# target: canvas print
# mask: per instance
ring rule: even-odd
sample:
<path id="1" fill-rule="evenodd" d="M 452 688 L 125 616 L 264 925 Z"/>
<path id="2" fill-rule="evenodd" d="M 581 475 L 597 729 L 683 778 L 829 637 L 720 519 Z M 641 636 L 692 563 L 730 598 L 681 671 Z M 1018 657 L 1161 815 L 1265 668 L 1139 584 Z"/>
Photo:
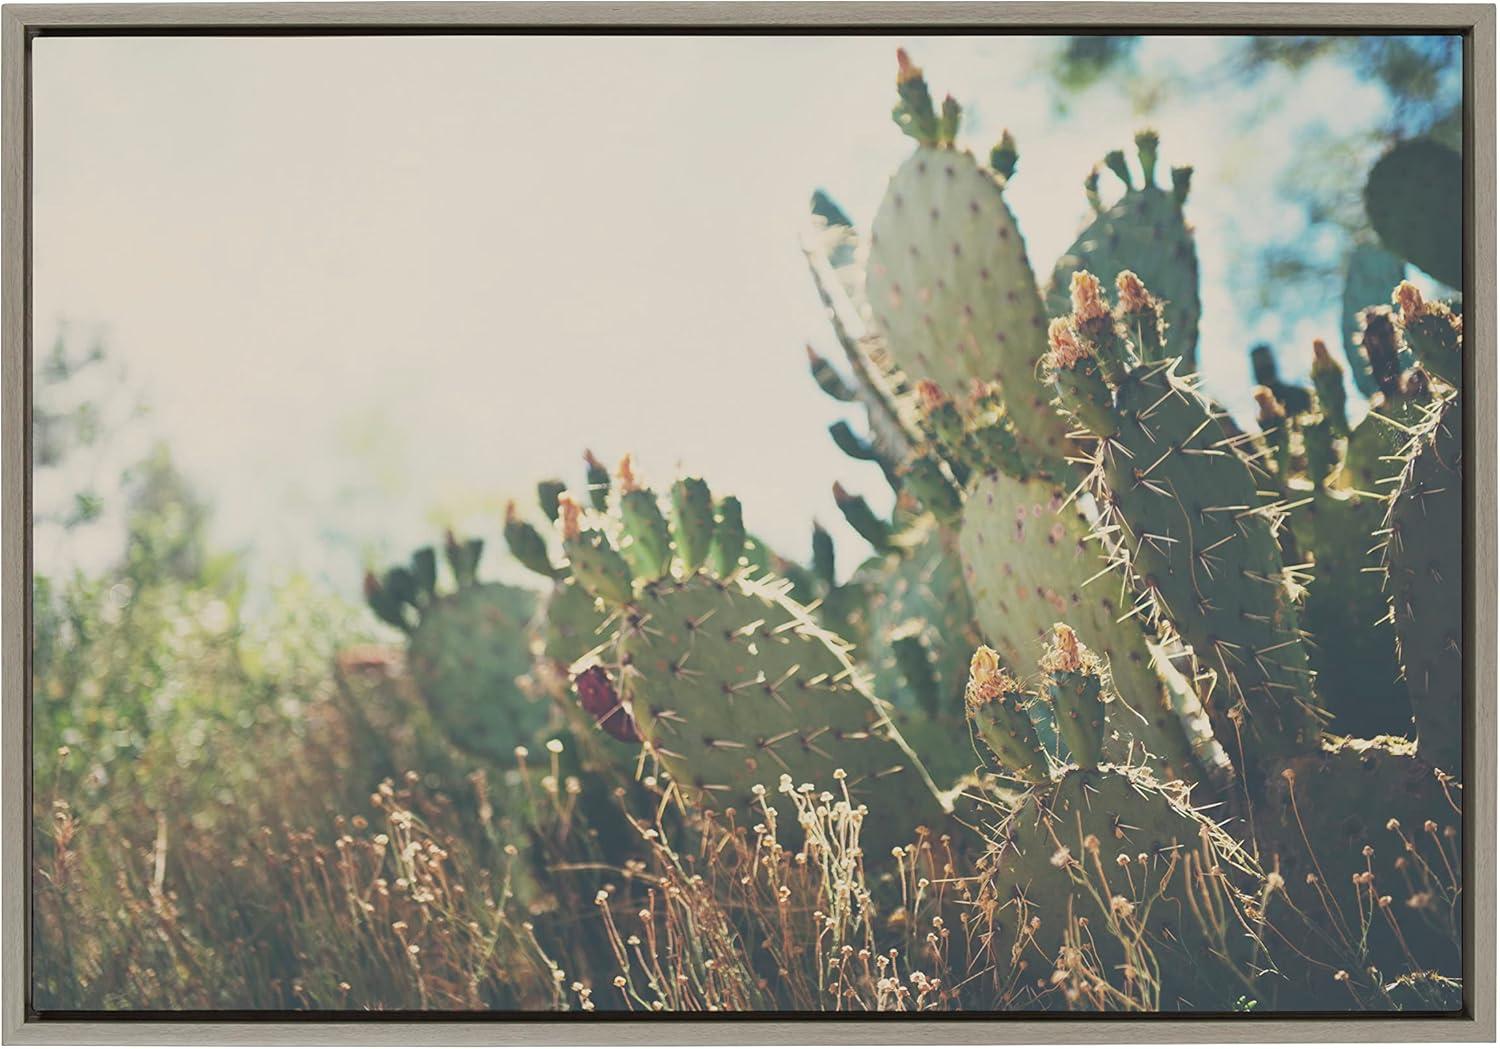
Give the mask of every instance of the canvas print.
<path id="1" fill-rule="evenodd" d="M 1459 36 L 581 35 L 70 36 L 35 41 L 30 997 L 43 1016 L 269 1012 L 470 1016 L 1152 1013 L 1244 1016 L 1458 1010 L 1464 989 L 1462 71 Z"/>

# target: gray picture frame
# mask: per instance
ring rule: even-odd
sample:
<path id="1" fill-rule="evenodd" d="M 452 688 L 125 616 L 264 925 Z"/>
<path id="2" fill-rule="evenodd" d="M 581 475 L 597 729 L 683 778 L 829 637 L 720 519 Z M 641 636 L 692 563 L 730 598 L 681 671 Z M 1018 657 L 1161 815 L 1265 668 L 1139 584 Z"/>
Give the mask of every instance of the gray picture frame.
<path id="1" fill-rule="evenodd" d="M 1495 1041 L 1496 566 L 1495 7 L 1489 4 L 1007 3 L 349 3 L 288 3 L 5 5 L 3 9 L 3 383 L 3 684 L 0 905 L 3 909 L 3 1040 L 15 1044 L 459 1044 L 982 1043 Z M 1042 32 L 1115 29 L 1144 31 L 1451 32 L 1465 35 L 1466 375 L 1465 461 L 1469 466 L 1465 520 L 1465 769 L 1466 909 L 1464 1015 L 1432 1018 L 1347 1014 L 1300 1018 L 908 1018 L 879 1019 L 779 1018 L 717 1022 L 559 1017 L 524 1021 L 299 1021 L 295 1019 L 52 1021 L 30 1015 L 28 996 L 30 589 L 31 130 L 29 125 L 31 41 L 41 34 L 72 32 L 293 32 L 508 31 L 538 27 L 558 30 L 911 29 Z"/>

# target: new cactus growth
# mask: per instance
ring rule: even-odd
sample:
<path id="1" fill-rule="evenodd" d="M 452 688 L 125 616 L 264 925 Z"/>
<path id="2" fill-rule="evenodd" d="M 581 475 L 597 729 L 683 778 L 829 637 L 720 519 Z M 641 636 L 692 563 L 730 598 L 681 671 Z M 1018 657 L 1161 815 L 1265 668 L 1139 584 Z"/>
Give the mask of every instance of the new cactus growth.
<path id="1" fill-rule="evenodd" d="M 1107 714 L 1100 665 L 1092 653 L 1082 646 L 1071 628 L 1058 623 L 1040 665 L 1046 674 L 1041 693 L 1050 706 L 1059 735 L 1068 747 L 1073 762 L 1081 769 L 1096 769 L 1103 762 Z"/>
<path id="2" fill-rule="evenodd" d="M 1030 783 L 1043 783 L 1050 779 L 1050 764 L 1029 712 L 1032 700 L 1019 683 L 1001 668 L 998 653 L 986 646 L 980 646 L 972 656 L 965 699 L 969 722 L 976 738 L 988 751 L 993 760 L 993 769 L 1000 775 Z"/>

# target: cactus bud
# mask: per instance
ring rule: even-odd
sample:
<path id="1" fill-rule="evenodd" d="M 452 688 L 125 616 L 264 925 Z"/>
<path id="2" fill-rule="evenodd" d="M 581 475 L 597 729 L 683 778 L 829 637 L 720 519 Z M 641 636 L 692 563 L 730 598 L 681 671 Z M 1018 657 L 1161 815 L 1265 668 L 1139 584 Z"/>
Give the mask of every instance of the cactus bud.
<path id="1" fill-rule="evenodd" d="M 640 490 L 640 485 L 634 473 L 633 458 L 631 454 L 627 453 L 621 458 L 616 472 L 616 476 L 619 484 L 620 492 L 623 495 Z"/>
<path id="2" fill-rule="evenodd" d="M 813 573 L 826 587 L 834 586 L 836 568 L 835 549 L 832 537 L 815 519 L 813 523 L 812 550 Z"/>
<path id="3" fill-rule="evenodd" d="M 1171 172 L 1174 198 L 1180 207 L 1184 204 L 1188 197 L 1194 168 L 1190 166 L 1173 167 Z"/>
<path id="4" fill-rule="evenodd" d="M 1070 284 L 1070 296 L 1072 308 L 1072 318 L 1075 327 L 1081 327 L 1089 322 L 1110 316 L 1109 308 L 1104 299 L 1102 287 L 1097 277 L 1086 270 L 1079 270 L 1073 274 Z"/>
<path id="5" fill-rule="evenodd" d="M 610 480 L 608 469 L 587 449 L 584 454 L 586 466 L 586 477 L 587 489 L 591 505 L 597 510 L 602 512 L 607 508 Z"/>
<path id="6" fill-rule="evenodd" d="M 1425 304 L 1420 290 L 1411 282 L 1403 280 L 1395 289 L 1392 296 L 1392 301 L 1400 310 L 1403 323 L 1410 324 L 1414 322 L 1422 315 Z"/>
<path id="7" fill-rule="evenodd" d="M 562 494 L 566 489 L 564 482 L 554 479 L 540 481 L 537 486 L 538 502 L 547 521 L 552 522 L 557 521 L 559 500 Z"/>
<path id="8" fill-rule="evenodd" d="M 581 530 L 580 523 L 581 509 L 575 499 L 569 494 L 565 492 L 558 497 L 558 505 L 560 517 L 559 522 L 560 533 L 564 540 L 574 540 L 579 537 Z"/>
<path id="9" fill-rule="evenodd" d="M 950 94 L 945 96 L 941 105 L 938 133 L 938 141 L 940 145 L 951 147 L 955 141 L 959 125 L 961 109 L 954 97 Z"/>
<path id="10" fill-rule="evenodd" d="M 1128 190 L 1133 189 L 1133 180 L 1125 159 L 1123 151 L 1119 150 L 1113 150 L 1106 154 L 1104 161 L 1105 165 L 1116 175 Z"/>
<path id="11" fill-rule="evenodd" d="M 897 48 L 897 55 L 898 68 L 897 79 L 898 85 L 907 83 L 913 80 L 920 79 L 923 74 L 921 69 L 912 62 L 908 53 L 904 48 Z"/>
<path id="12" fill-rule="evenodd" d="M 1158 160 L 1159 136 L 1155 130 L 1149 129 L 1144 129 L 1136 134 L 1135 141 L 1143 173 L 1143 181 L 1146 186 L 1153 186 L 1156 166 Z"/>
<path id="13" fill-rule="evenodd" d="M 1006 129 L 1002 134 L 1000 141 L 992 148 L 990 155 L 990 165 L 993 170 L 1008 181 L 1013 177 L 1018 161 L 1018 153 L 1015 140 L 1010 130 Z"/>
<path id="14" fill-rule="evenodd" d="M 673 536 L 686 573 L 691 574 L 704 564 L 710 552 L 715 529 L 713 500 L 707 484 L 699 478 L 682 478 L 674 486 L 672 492 L 673 516 Z"/>
<path id="15" fill-rule="evenodd" d="M 965 692 L 966 711 L 974 734 L 993 756 L 1000 772 L 1028 782 L 1039 783 L 1049 778 L 1049 766 L 1027 711 L 1028 699 L 1015 679 L 1001 669 L 997 653 L 987 646 L 980 645 L 971 659 L 969 678 Z"/>
<path id="16" fill-rule="evenodd" d="M 877 517 L 862 497 L 850 494 L 839 482 L 833 484 L 833 495 L 837 505 L 852 528 L 865 539 L 879 552 L 885 552 L 891 549 L 891 528 L 889 524 Z"/>
<path id="17" fill-rule="evenodd" d="M 1081 647 L 1075 631 L 1065 623 L 1055 623 L 1052 629 L 1052 634 L 1042 660 L 1041 667 L 1045 670 L 1053 672 L 1081 672 L 1084 668 L 1084 658 L 1085 650 Z"/>
<path id="18" fill-rule="evenodd" d="M 1401 311 L 1402 327 L 1407 341 L 1426 369 L 1457 389 L 1461 382 L 1462 364 L 1461 356 L 1462 321 L 1443 303 L 1426 303 L 1418 288 L 1404 280 L 1394 291 L 1393 300 Z"/>
<path id="19" fill-rule="evenodd" d="M 838 401 L 849 402 L 856 399 L 857 394 L 843 379 L 826 358 L 817 353 L 809 344 L 805 347 L 809 364 L 809 369 L 815 381 L 823 392 Z"/>
<path id="20" fill-rule="evenodd" d="M 1346 408 L 1346 394 L 1343 369 L 1331 355 L 1325 342 L 1318 338 L 1313 344 L 1313 359 L 1311 370 L 1314 385 L 1321 408 L 1332 429 L 1332 436 L 1341 437 L 1349 435 Z"/>
<path id="21" fill-rule="evenodd" d="M 417 588 L 419 597 L 424 600 L 430 599 L 435 595 L 437 575 L 436 553 L 430 545 L 414 550 L 411 561 L 411 569 Z"/>
<path id="22" fill-rule="evenodd" d="M 544 539 L 539 532 L 519 516 L 514 501 L 507 503 L 503 535 L 512 554 L 523 566 L 548 578 L 555 579 L 562 577 L 561 570 L 552 565 Z"/>
<path id="23" fill-rule="evenodd" d="M 1048 330 L 1049 351 L 1046 358 L 1046 365 L 1053 371 L 1071 370 L 1081 361 L 1089 357 L 1089 352 L 1079 341 L 1069 318 L 1055 318 L 1050 322 Z"/>
<path id="24" fill-rule="evenodd" d="M 718 518 L 713 537 L 711 556 L 712 567 L 718 576 L 727 579 L 738 570 L 740 558 L 744 551 L 746 536 L 740 500 L 733 496 L 726 496 L 718 504 Z"/>
<path id="25" fill-rule="evenodd" d="M 1102 210 L 1102 202 L 1098 190 L 1100 174 L 1096 165 L 1084 179 L 1083 186 L 1086 198 L 1091 208 L 1097 212 Z"/>
<path id="26" fill-rule="evenodd" d="M 1105 736 L 1106 708 L 1098 660 L 1079 641 L 1073 630 L 1064 623 L 1054 624 L 1052 637 L 1040 665 L 1050 675 L 1044 692 L 1052 704 L 1059 733 L 1080 768 L 1096 768 L 1101 760 Z"/>
<path id="27" fill-rule="evenodd" d="M 1387 307 L 1372 307 L 1360 313 L 1361 327 L 1359 345 L 1378 389 L 1388 398 L 1399 396 L 1401 371 L 1399 341 L 1391 310 Z"/>

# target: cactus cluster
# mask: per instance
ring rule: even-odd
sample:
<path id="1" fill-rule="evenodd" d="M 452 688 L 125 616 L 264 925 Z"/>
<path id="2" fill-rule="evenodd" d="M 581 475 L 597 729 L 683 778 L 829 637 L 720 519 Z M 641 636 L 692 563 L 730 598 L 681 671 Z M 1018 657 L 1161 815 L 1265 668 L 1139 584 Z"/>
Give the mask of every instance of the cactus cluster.
<path id="1" fill-rule="evenodd" d="M 1191 375 L 1200 305 L 1184 168 L 1158 188 L 1156 135 L 1139 134 L 1140 186 L 1119 153 L 1103 161 L 1127 186 L 1122 200 L 1097 212 L 1042 290 L 1004 193 L 1020 155 L 1008 133 L 983 162 L 957 147 L 962 111 L 951 98 L 935 103 L 920 70 L 900 55 L 895 120 L 917 147 L 891 180 L 867 241 L 826 193 L 816 194 L 806 254 L 843 360 L 808 351 L 814 380 L 837 402 L 863 408 L 868 438 L 844 422 L 832 437 L 852 458 L 877 463 L 896 494 L 889 519 L 838 485 L 838 507 L 872 551 L 841 580 L 828 533 L 815 525 L 811 565 L 782 560 L 747 533 L 740 502 L 689 476 L 656 493 L 626 457 L 612 475 L 591 455 L 582 496 L 553 481 L 539 487 L 548 536 L 510 512 L 504 530 L 512 553 L 552 588 L 526 637 L 567 723 L 610 743 L 617 760 L 692 828 L 753 812 L 812 833 L 820 806 L 843 805 L 861 862 L 873 869 L 908 842 L 938 832 L 968 889 L 963 925 L 982 962 L 963 997 L 981 1008 L 1229 1009 L 1246 1000 L 1318 1008 L 1340 982 L 1363 1008 L 1450 1008 L 1462 917 L 1461 314 L 1401 283 L 1384 304 L 1359 308 L 1348 350 L 1370 379 L 1370 411 L 1355 421 L 1342 368 L 1320 342 L 1309 388 L 1282 381 L 1268 348 L 1253 353 L 1259 427 L 1240 427 Z M 417 563 L 371 588 L 375 611 L 412 634 L 413 667 L 479 675 L 479 663 L 438 662 L 422 632 L 441 604 L 477 587 L 468 566 L 455 595 L 437 599 Z M 457 647 L 495 660 L 507 648 L 476 633 Z"/>

